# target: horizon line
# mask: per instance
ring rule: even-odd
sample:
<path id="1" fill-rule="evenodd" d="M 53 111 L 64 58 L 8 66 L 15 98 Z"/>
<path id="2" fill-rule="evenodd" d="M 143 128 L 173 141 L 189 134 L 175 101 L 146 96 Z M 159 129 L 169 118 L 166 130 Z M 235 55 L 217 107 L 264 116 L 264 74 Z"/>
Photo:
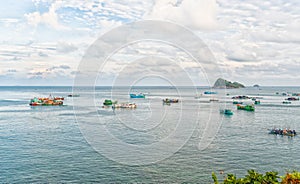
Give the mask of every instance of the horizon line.
<path id="1" fill-rule="evenodd" d="M 72 85 L 0 85 L 0 87 L 75 87 Z M 212 88 L 214 87 L 212 86 L 208 86 L 202 85 L 204 86 L 199 85 L 191 86 L 179 86 L 161 85 L 136 85 L 131 87 L 207 87 Z M 250 86 L 245 86 L 246 88 L 250 87 L 254 88 L 267 87 L 300 87 L 300 85 L 290 86 L 292 85 L 283 86 L 285 85 L 263 85 L 258 87 Z M 82 85 L 84 86 L 76 86 L 79 87 L 129 87 L 127 86 L 118 86 L 104 85 L 90 86 L 86 86 Z M 229 89 L 243 89 L 241 88 L 226 88 Z M 213 88 L 215 89 L 223 89 L 221 88 Z"/>

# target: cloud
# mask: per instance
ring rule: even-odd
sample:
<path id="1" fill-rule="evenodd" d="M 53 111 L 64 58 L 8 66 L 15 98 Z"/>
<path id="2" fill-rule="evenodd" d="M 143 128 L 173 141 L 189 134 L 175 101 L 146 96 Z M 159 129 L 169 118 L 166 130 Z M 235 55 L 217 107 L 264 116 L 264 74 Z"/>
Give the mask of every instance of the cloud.
<path id="1" fill-rule="evenodd" d="M 45 75 L 47 75 L 43 72 L 31 72 L 27 73 L 28 75 L 28 77 L 26 78 L 31 79 L 41 79 L 45 78 Z"/>
<path id="2" fill-rule="evenodd" d="M 58 43 L 56 48 L 57 52 L 66 53 L 70 53 L 77 50 L 78 48 L 74 45 L 70 43 L 62 42 L 60 42 Z"/>
<path id="3" fill-rule="evenodd" d="M 59 66 L 54 66 L 50 68 L 47 68 L 46 71 L 51 71 L 59 69 L 64 70 L 70 69 L 70 66 L 66 65 L 61 65 Z"/>
<path id="4" fill-rule="evenodd" d="M 41 57 L 48 57 L 48 55 L 42 52 L 40 52 L 37 54 Z"/>
<path id="5" fill-rule="evenodd" d="M 257 58 L 255 57 L 257 57 L 256 53 L 248 50 L 242 49 L 241 48 L 236 50 L 230 50 L 233 52 L 229 52 L 226 54 L 228 54 L 226 58 L 233 61 L 240 62 L 252 62 L 257 60 Z"/>
<path id="6" fill-rule="evenodd" d="M 258 75 L 262 75 L 267 78 L 278 77 L 289 76 L 293 76 L 300 77 L 299 71 L 300 65 L 300 63 L 292 62 L 288 65 L 287 65 L 283 63 L 278 63 L 280 64 L 269 62 L 265 62 L 257 65 L 245 65 L 236 69 L 236 72 L 240 75 L 246 75 L 250 77 L 251 78 L 257 78 Z"/>
<path id="7" fill-rule="evenodd" d="M 183 0 L 179 1 L 175 0 L 156 0 L 151 11 L 144 17 L 147 19 L 153 19 L 166 20 L 181 24 L 189 27 L 195 29 L 211 29 L 217 27 L 216 18 L 216 14 L 217 4 L 215 0 Z"/>
<path id="8" fill-rule="evenodd" d="M 30 79 L 42 79 L 49 80 L 58 78 L 62 78 L 66 79 L 67 78 L 71 78 L 71 72 L 67 70 L 72 69 L 67 65 L 60 65 L 58 66 L 54 66 L 49 68 L 43 69 L 33 69 L 29 72 L 27 74 L 27 78 Z"/>
<path id="9" fill-rule="evenodd" d="M 18 71 L 15 69 L 10 69 L 6 71 L 9 73 L 14 73 Z"/>
<path id="10" fill-rule="evenodd" d="M 225 54 L 226 59 L 237 62 L 252 62 L 259 61 L 260 59 L 258 53 L 259 49 L 260 49 L 258 45 L 255 43 L 251 37 L 250 37 L 239 33 L 227 38 L 224 42 L 224 46 L 221 51 Z"/>
<path id="11" fill-rule="evenodd" d="M 209 47 L 220 64 L 219 66 L 225 71 L 234 76 L 252 80 L 256 77 L 262 80 L 266 77 L 270 84 L 277 82 L 269 78 L 280 76 L 288 80 L 297 75 L 293 68 L 299 68 L 299 64 L 300 34 L 300 1 L 288 0 L 284 1 L 260 0 L 164 0 L 145 1 L 135 0 L 128 1 L 104 0 L 100 2 L 96 0 L 89 0 L 85 1 L 79 0 L 66 1 L 56 0 L 33 0 L 32 2 L 8 3 L 3 2 L 1 7 L 3 14 L 0 19 L 0 24 L 4 27 L 0 31 L 0 65 L 3 75 L 7 75 L 9 69 L 16 70 L 15 74 L 17 78 L 12 83 L 23 80 L 30 73 L 37 78 L 54 79 L 55 75 L 65 78 L 74 77 L 74 71 L 80 59 L 90 44 L 99 36 L 117 26 L 130 22 L 145 19 L 152 19 L 167 20 L 186 26 L 196 33 Z M 137 59 L 143 56 L 155 55 L 159 57 L 168 56 L 173 59 L 180 60 L 183 68 L 197 72 L 196 67 L 179 53 L 167 47 L 162 47 L 155 49 L 147 42 L 138 48 L 129 49 L 119 54 L 116 62 L 108 63 L 107 71 L 118 71 L 127 64 L 130 59 Z M 115 40 L 111 39 L 107 43 L 107 47 L 111 46 Z M 243 76 L 243 72 L 251 75 Z M 209 32 L 201 31 L 208 28 Z M 294 74 L 289 76 L 289 71 Z M 59 67 L 64 64 L 67 67 Z M 149 67 L 146 63 L 144 67 Z"/>
<path id="12" fill-rule="evenodd" d="M 14 25 L 14 24 L 18 24 L 20 20 L 19 19 L 11 18 L 0 18 L 0 24 L 3 24 L 5 26 L 3 27 L 8 27 Z"/>
<path id="13" fill-rule="evenodd" d="M 286 44 L 293 43 L 300 43 L 300 33 L 299 35 L 300 29 L 300 20 L 290 20 L 292 21 L 288 23 L 283 28 L 276 30 L 272 30 L 268 31 L 264 30 L 260 30 L 253 33 L 252 36 L 257 39 L 260 40 L 268 42 L 283 43 L 288 43 Z"/>
<path id="14" fill-rule="evenodd" d="M 108 78 L 117 86 L 128 85 L 132 85 L 136 82 L 145 78 L 149 77 L 156 78 L 160 78 L 169 81 L 175 85 L 181 85 L 179 86 L 188 85 L 192 85 L 191 80 L 188 73 L 183 69 L 179 62 L 173 61 L 167 58 L 159 57 L 146 57 L 134 61 L 131 63 L 122 67 L 117 73 L 111 72 L 101 73 L 98 79 L 97 84 L 101 85 L 106 82 Z M 153 83 L 148 85 L 154 85 L 156 80 L 149 80 Z M 147 85 L 144 82 L 143 85 Z M 160 85 L 157 82 L 156 85 Z"/>
<path id="15" fill-rule="evenodd" d="M 15 56 L 9 60 L 14 61 L 18 61 L 23 59 L 20 57 Z"/>
<path id="16" fill-rule="evenodd" d="M 59 22 L 58 16 L 56 12 L 61 6 L 62 5 L 62 1 L 54 1 L 56 2 L 52 3 L 49 9 L 49 11 L 41 14 L 41 13 L 37 11 L 35 12 L 29 13 L 24 15 L 27 20 L 28 24 L 35 26 L 35 27 L 39 25 L 40 24 L 44 24 L 54 28 L 58 30 L 68 30 L 69 28 L 65 26 L 60 23 Z"/>

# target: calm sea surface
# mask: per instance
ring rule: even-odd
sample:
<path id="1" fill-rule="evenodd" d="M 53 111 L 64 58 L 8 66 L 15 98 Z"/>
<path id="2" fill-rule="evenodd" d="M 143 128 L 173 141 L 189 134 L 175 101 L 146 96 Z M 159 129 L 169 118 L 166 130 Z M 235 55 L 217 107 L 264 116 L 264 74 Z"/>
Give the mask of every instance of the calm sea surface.
<path id="1" fill-rule="evenodd" d="M 203 95 L 198 99 L 194 98 L 196 94 L 200 94 L 210 89 L 198 88 L 195 93 L 195 88 L 184 88 L 179 91 L 173 88 L 163 87 L 142 87 L 131 89 L 131 92 L 142 92 L 147 94 L 146 99 L 129 99 L 129 91 L 125 88 L 111 88 L 102 87 L 96 88 L 95 92 L 81 88 L 79 97 L 66 97 L 72 93 L 72 87 L 0 87 L 0 183 L 15 183 L 48 182 L 55 183 L 68 182 L 85 183 L 89 182 L 114 183 L 180 183 L 184 182 L 193 183 L 212 183 L 211 172 L 218 172 L 223 169 L 227 173 L 231 172 L 241 176 L 245 174 L 248 169 L 255 169 L 261 172 L 275 170 L 282 174 L 289 170 L 300 170 L 300 135 L 293 137 L 276 136 L 268 134 L 268 129 L 275 127 L 294 129 L 300 133 L 300 102 L 296 101 L 291 104 L 281 104 L 285 97 L 280 93 L 300 93 L 300 87 L 267 87 L 238 89 L 223 91 L 219 90 L 217 96 Z M 165 138 L 176 129 L 179 118 L 182 123 L 188 124 L 197 119 L 197 125 L 182 147 L 169 157 L 152 164 L 132 166 L 120 163 L 114 159 L 100 153 L 86 137 L 80 127 L 85 123 L 96 128 L 100 124 L 105 124 L 114 137 L 129 145 L 148 145 Z M 260 98 L 261 104 L 256 106 L 255 112 L 238 111 L 232 103 L 231 97 L 237 95 L 246 95 Z M 64 106 L 55 106 L 29 107 L 30 98 L 37 97 L 46 97 L 50 95 L 55 96 L 65 96 Z M 105 109 L 101 108 L 103 100 L 111 97 L 120 102 L 132 102 L 137 104 L 137 109 L 133 110 L 129 109 Z M 163 105 L 161 100 L 164 98 L 180 98 L 179 104 Z M 234 111 L 234 116 L 223 116 L 218 109 L 226 107 Z M 199 147 L 199 143 L 204 140 L 206 135 L 214 137 L 206 146 Z M 80 99 L 90 99 L 90 104 L 75 106 Z M 111 143 L 111 150 L 118 152 L 118 147 Z M 211 119 L 210 130 L 205 129 L 206 124 Z M 219 99 L 219 102 L 208 102 L 212 98 Z M 99 118 L 97 122 L 90 122 L 95 116 Z M 179 142 L 174 139 L 169 142 L 175 145 Z M 252 101 L 246 99 L 245 104 Z M 208 130 L 213 133 L 205 134 Z M 179 116 L 180 112 L 186 116 Z M 199 117 L 195 118 L 195 112 Z M 221 122 L 215 124 L 217 120 Z M 186 139 L 185 135 L 181 136 Z"/>

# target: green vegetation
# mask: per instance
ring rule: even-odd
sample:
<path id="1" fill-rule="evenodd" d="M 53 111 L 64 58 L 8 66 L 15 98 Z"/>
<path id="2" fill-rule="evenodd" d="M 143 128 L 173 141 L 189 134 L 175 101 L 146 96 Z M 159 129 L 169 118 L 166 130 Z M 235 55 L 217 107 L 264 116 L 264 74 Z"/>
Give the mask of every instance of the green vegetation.
<path id="1" fill-rule="evenodd" d="M 278 172 L 273 171 L 269 172 L 267 172 L 264 174 L 259 173 L 254 170 L 248 170 L 248 174 L 244 177 L 240 178 L 238 178 L 233 174 L 227 174 L 223 182 L 218 182 L 217 176 L 213 171 L 212 176 L 212 178 L 215 184 L 300 184 L 300 172 L 294 171 L 290 173 L 288 173 L 283 176 L 278 176 Z"/>
<path id="2" fill-rule="evenodd" d="M 242 88 L 246 87 L 244 85 L 237 82 L 233 82 L 225 80 L 225 79 L 220 78 L 218 79 L 217 79 L 213 87 L 216 88 L 225 88 L 229 89 L 236 88 Z"/>

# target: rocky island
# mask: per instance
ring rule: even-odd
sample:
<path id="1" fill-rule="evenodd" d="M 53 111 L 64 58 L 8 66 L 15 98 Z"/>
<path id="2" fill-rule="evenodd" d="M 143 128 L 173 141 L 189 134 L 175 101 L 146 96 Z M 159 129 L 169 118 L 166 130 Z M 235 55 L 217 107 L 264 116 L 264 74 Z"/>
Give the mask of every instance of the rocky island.
<path id="1" fill-rule="evenodd" d="M 244 88 L 246 87 L 242 84 L 237 82 L 233 82 L 220 78 L 219 79 L 218 78 L 214 84 L 213 88 L 218 88 L 225 89 L 223 88 L 230 89 L 240 88 Z"/>

